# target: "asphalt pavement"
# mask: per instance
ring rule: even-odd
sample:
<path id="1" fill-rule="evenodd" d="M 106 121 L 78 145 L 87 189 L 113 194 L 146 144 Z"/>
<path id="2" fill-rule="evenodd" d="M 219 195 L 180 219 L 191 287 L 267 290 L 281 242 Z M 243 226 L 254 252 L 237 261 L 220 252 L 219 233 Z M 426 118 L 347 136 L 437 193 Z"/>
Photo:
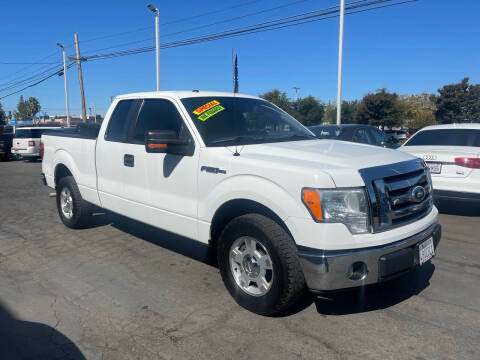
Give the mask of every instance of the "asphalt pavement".
<path id="1" fill-rule="evenodd" d="M 273 318 L 258 316 L 239 307 L 224 288 L 218 270 L 210 260 L 206 246 L 113 214 L 97 211 L 91 229 L 69 230 L 59 221 L 54 198 L 47 196 L 51 191 L 40 183 L 41 163 L 14 162 L 0 163 L 0 359 L 297 359 L 480 359 L 480 208 L 449 203 L 442 205 L 440 219 L 443 226 L 443 237 L 434 260 L 406 276 L 384 284 L 322 298 L 309 295 L 289 313 Z"/>

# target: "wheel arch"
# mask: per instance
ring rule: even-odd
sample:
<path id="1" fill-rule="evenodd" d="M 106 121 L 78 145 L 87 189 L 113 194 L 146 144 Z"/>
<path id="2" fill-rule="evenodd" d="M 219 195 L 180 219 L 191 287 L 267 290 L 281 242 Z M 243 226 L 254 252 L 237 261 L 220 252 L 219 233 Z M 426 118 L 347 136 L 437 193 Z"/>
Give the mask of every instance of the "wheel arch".
<path id="1" fill-rule="evenodd" d="M 61 179 L 68 176 L 72 176 L 73 178 L 73 175 L 69 168 L 64 164 L 62 163 L 58 163 L 55 167 L 54 173 L 54 177 L 55 187 L 57 186 Z"/>
<path id="2" fill-rule="evenodd" d="M 246 214 L 253 213 L 259 214 L 267 217 L 278 223 L 289 235 L 292 239 L 295 243 L 295 241 L 290 230 L 280 216 L 268 207 L 256 201 L 249 199 L 239 198 L 230 200 L 222 204 L 216 211 L 212 219 L 210 230 L 210 239 L 209 244 L 214 250 L 215 248 L 220 234 L 222 230 L 229 222 L 235 218 Z"/>

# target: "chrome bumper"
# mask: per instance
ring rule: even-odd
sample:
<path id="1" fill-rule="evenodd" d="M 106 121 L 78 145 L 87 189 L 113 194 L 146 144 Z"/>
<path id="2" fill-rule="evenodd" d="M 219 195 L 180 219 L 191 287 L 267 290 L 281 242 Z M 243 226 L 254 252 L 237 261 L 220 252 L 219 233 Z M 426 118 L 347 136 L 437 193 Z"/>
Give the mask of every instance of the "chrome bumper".
<path id="1" fill-rule="evenodd" d="M 306 281 L 309 288 L 314 291 L 327 291 L 338 290 L 372 284 L 384 281 L 409 271 L 419 264 L 418 253 L 418 244 L 432 236 L 435 249 L 441 238 L 441 224 L 434 224 L 425 230 L 411 237 L 386 245 L 366 248 L 346 250 L 320 250 L 299 246 L 297 251 Z M 366 274 L 356 280 L 349 279 L 356 270 Z"/>

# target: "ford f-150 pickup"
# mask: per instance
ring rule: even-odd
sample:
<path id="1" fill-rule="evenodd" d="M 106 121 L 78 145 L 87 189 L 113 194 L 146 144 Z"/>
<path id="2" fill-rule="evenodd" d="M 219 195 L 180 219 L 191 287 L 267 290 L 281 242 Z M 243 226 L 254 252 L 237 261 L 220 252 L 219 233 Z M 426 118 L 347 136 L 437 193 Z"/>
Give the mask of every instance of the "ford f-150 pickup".
<path id="1" fill-rule="evenodd" d="M 59 216 L 65 225 L 72 228 L 88 226 L 92 204 L 150 225 L 211 245 L 216 254 L 221 275 L 228 291 L 240 305 L 256 313 L 270 315 L 282 312 L 295 303 L 305 290 L 324 292 L 368 285 L 391 279 L 427 262 L 433 257 L 441 236 L 441 228 L 437 220 L 438 211 L 433 204 L 430 172 L 422 160 L 398 151 L 335 140 L 320 140 L 288 114 L 261 98 L 236 94 L 194 90 L 129 94 L 117 97 L 112 103 L 98 132 L 61 132 L 43 135 L 44 154 L 41 174 L 44 184 L 55 189 Z"/>

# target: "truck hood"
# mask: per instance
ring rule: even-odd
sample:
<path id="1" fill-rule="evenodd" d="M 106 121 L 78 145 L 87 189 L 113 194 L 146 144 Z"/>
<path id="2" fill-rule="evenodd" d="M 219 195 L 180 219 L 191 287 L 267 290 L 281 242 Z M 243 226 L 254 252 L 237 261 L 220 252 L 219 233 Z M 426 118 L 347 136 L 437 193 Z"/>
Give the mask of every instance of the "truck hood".
<path id="1" fill-rule="evenodd" d="M 307 140 L 250 145 L 244 146 L 241 151 L 241 158 L 277 164 L 286 168 L 291 167 L 297 167 L 303 170 L 308 169 L 316 173 L 322 172 L 329 174 L 337 187 L 358 186 L 364 186 L 363 182 L 358 172 L 359 169 L 391 164 L 415 159 L 415 157 L 403 152 L 369 145 L 335 140 Z"/>

